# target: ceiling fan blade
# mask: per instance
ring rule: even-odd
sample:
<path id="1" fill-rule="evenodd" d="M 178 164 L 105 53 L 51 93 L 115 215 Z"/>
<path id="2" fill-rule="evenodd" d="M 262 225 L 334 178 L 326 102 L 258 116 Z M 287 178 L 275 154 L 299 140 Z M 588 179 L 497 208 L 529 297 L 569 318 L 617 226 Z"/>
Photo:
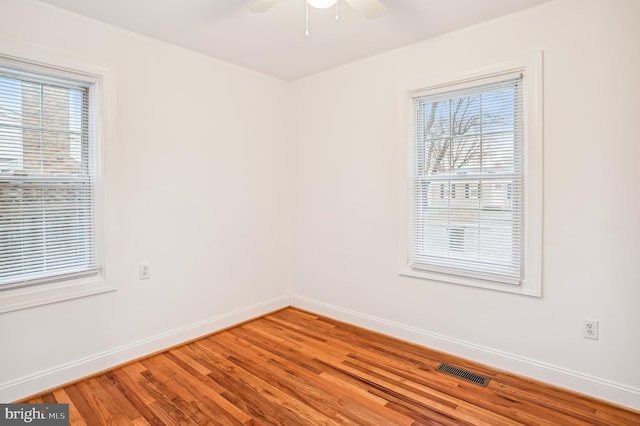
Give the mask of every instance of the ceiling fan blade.
<path id="1" fill-rule="evenodd" d="M 250 6 L 250 10 L 254 12 L 264 12 L 270 9 L 282 0 L 257 0 Z"/>
<path id="2" fill-rule="evenodd" d="M 373 19 L 378 17 L 382 15 L 385 11 L 385 7 L 380 1 L 376 0 L 345 0 L 351 7 L 369 19 Z"/>

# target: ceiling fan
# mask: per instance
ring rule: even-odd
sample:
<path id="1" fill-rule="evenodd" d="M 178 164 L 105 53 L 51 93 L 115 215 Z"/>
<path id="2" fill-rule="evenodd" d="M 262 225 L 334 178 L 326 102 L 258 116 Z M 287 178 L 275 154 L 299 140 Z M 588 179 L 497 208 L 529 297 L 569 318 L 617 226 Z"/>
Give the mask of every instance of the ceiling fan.
<path id="1" fill-rule="evenodd" d="M 351 7 L 369 19 L 373 19 L 378 17 L 384 13 L 385 9 L 384 5 L 378 0 L 345 0 Z M 265 12 L 283 0 L 257 0 L 251 5 L 250 9 L 255 12 Z M 317 9 L 325 9 L 336 5 L 338 0 L 306 0 L 307 5 Z"/>

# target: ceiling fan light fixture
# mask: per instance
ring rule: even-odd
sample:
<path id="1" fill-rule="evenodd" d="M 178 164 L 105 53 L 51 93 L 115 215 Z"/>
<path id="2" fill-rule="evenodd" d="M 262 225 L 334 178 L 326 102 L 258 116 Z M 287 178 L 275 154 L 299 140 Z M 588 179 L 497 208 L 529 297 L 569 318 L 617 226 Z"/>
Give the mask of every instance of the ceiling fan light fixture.
<path id="1" fill-rule="evenodd" d="M 308 5 L 318 9 L 325 9 L 334 6 L 337 2 L 337 0 L 306 0 Z"/>

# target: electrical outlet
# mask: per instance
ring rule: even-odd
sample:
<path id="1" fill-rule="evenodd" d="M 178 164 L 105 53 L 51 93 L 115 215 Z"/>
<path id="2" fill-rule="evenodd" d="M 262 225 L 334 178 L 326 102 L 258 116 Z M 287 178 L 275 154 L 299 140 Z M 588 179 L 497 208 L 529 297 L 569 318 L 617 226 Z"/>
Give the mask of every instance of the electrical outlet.
<path id="1" fill-rule="evenodd" d="M 139 266 L 139 279 L 141 280 L 150 279 L 150 265 L 147 263 L 141 263 Z"/>
<path id="2" fill-rule="evenodd" d="M 599 336 L 598 333 L 598 320 L 583 320 L 582 334 L 584 338 L 592 339 L 597 341 Z"/>

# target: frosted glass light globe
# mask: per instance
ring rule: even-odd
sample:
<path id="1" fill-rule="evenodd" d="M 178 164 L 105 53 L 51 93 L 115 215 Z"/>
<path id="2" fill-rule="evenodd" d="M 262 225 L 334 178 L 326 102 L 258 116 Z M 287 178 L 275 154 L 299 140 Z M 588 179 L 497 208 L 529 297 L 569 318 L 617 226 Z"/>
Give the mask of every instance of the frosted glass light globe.
<path id="1" fill-rule="evenodd" d="M 328 8 L 336 4 L 337 0 L 307 0 L 307 3 L 311 6 L 318 9 L 323 9 Z"/>

